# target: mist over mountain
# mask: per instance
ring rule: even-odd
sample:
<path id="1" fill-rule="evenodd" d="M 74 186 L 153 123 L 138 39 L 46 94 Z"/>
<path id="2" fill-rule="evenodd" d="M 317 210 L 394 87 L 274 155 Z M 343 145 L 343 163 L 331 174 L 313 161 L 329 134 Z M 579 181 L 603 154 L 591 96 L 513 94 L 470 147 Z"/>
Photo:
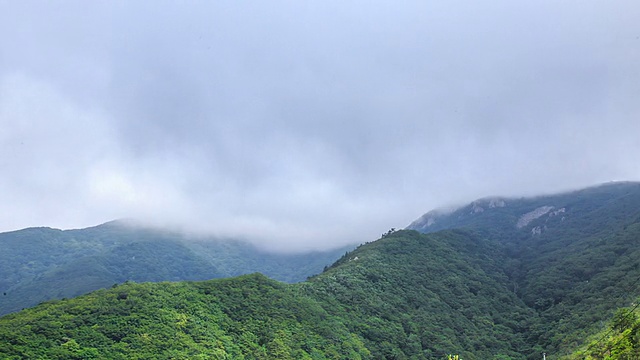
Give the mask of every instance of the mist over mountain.
<path id="1" fill-rule="evenodd" d="M 640 278 L 640 189 L 640 172 L 640 0 L 492 1 L 235 1 L 4 1 L 0 6 L 0 359 L 403 359 L 445 359 L 457 353 L 464 360 L 560 359 L 573 353 L 578 360 L 640 360 L 640 324 L 636 319 Z M 108 222 L 122 218 L 135 219 L 135 223 Z"/>
<path id="2" fill-rule="evenodd" d="M 635 304 L 640 294 L 640 183 L 612 183 L 567 193 L 529 198 L 492 198 L 479 200 L 447 213 L 430 212 L 410 225 L 426 233 L 411 230 L 389 231 L 378 240 L 361 245 L 306 281 L 287 285 L 256 274 L 234 278 L 201 282 L 125 284 L 68 300 L 53 301 L 0 318 L 0 355 L 25 359 L 37 356 L 117 358 L 146 357 L 222 357 L 254 359 L 444 359 L 447 354 L 459 354 L 463 360 L 506 359 L 539 359 L 543 352 L 551 360 L 574 356 L 575 351 L 589 345 L 594 359 L 603 359 L 591 339 L 609 326 L 619 308 Z"/>
<path id="3" fill-rule="evenodd" d="M 640 183 L 636 182 L 611 182 L 582 189 L 549 195 L 525 197 L 504 197 L 496 196 L 483 198 L 461 206 L 431 210 L 412 222 L 407 228 L 425 233 L 434 232 L 444 229 L 457 228 L 466 228 L 483 229 L 496 228 L 502 231 L 520 232 L 525 228 L 537 233 L 538 229 L 534 224 L 539 224 L 539 218 L 548 223 L 549 219 L 557 216 L 562 221 L 569 219 L 571 210 L 575 207 L 581 210 L 584 202 L 590 202 L 592 207 L 614 206 L 616 202 L 633 196 Z"/>
<path id="4" fill-rule="evenodd" d="M 267 251 L 245 241 L 188 235 L 159 229 L 140 227 L 128 221 L 115 221 L 90 228 L 64 231 L 50 228 L 32 228 L 0 234 L 0 295 L 0 315 L 26 308 L 46 300 L 72 297 L 115 284 L 125 282 L 204 280 L 260 272 L 274 279 L 287 282 L 298 282 L 322 271 L 323 267 L 331 263 L 356 245 L 329 250 L 286 253 Z"/>
<path id="5" fill-rule="evenodd" d="M 487 195 L 526 196 L 581 188 L 608 180 L 639 180 L 640 130 L 638 92 L 640 81 L 640 2 L 629 0 L 515 2 L 511 0 L 473 1 L 389 1 L 235 2 L 86 2 L 75 0 L 48 2 L 4 1 L 0 4 L 0 168 L 7 169 L 0 178 L 0 232 L 43 225 L 62 229 L 83 228 L 125 216 L 153 224 L 226 238 L 246 239 L 278 249 L 322 250 L 370 239 L 393 227 L 400 228 L 419 213 L 435 207 L 457 204 Z"/>

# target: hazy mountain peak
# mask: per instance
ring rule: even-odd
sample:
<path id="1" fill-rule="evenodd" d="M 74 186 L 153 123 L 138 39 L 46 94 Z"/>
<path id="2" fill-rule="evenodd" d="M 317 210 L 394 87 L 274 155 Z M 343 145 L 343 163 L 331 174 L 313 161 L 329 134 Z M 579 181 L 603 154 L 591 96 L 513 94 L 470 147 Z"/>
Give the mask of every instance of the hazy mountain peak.
<path id="1" fill-rule="evenodd" d="M 640 190 L 640 183 L 624 181 L 625 182 L 610 182 L 582 189 L 548 195 L 518 198 L 510 198 L 498 196 L 487 197 L 475 200 L 465 205 L 446 209 L 435 209 L 426 213 L 409 225 L 407 229 L 416 230 L 422 232 L 432 232 L 452 228 L 470 226 L 475 222 L 489 221 L 488 218 L 501 218 L 500 226 L 507 225 L 520 229 L 524 228 L 546 215 L 550 217 L 563 213 L 563 220 L 568 214 L 572 205 L 585 201 L 610 201 Z M 534 230 L 532 234 L 537 235 L 542 231 Z"/>
<path id="2" fill-rule="evenodd" d="M 419 230 L 419 228 L 426 228 L 431 226 L 435 224 L 438 220 L 438 219 L 449 215 L 454 212 L 460 208 L 452 207 L 453 208 L 439 209 L 435 209 L 428 212 L 423 215 L 419 218 L 412 222 L 407 228 L 408 229 Z"/>

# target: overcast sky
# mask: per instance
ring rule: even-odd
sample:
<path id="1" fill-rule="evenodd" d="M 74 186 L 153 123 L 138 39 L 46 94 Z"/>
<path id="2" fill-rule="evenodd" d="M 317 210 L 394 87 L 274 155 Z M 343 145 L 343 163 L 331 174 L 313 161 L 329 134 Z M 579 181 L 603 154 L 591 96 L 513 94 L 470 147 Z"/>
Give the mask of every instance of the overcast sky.
<path id="1" fill-rule="evenodd" d="M 136 218 L 155 224 L 248 239 L 275 249 L 297 250 L 371 241 L 390 228 L 402 228 L 428 210 L 492 195 L 516 196 L 555 192 L 615 180 L 640 180 L 640 3 L 636 0 L 469 1 L 22 1 L 0 0 L 0 232 L 35 226 L 78 229 L 118 218 Z"/>

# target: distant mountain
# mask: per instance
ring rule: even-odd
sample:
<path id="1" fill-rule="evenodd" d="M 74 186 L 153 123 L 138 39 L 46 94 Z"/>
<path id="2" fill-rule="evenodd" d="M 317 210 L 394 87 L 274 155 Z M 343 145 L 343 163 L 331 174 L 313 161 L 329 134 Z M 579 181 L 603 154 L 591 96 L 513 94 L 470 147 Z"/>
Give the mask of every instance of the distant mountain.
<path id="1" fill-rule="evenodd" d="M 562 359 L 583 346 L 589 337 L 607 328 L 608 319 L 616 318 L 618 308 L 631 305 L 640 293 L 640 183 L 616 183 L 569 193 L 535 198 L 499 199 L 505 204 L 481 200 L 436 218 L 427 228 L 448 224 L 452 227 L 425 234 L 412 230 L 393 231 L 346 254 L 322 273 L 298 284 L 283 284 L 255 274 L 235 278 L 199 282 L 124 284 L 68 300 L 50 302 L 0 318 L 0 357 L 20 359 L 41 358 L 91 358 L 110 359 L 141 358 L 350 359 L 445 359 L 448 354 L 459 354 L 463 360 L 540 359 L 543 352 L 549 360 Z M 632 335 L 623 346 L 640 346 Z"/>
<path id="2" fill-rule="evenodd" d="M 301 281 L 319 272 L 353 247 L 348 247 L 330 251 L 295 254 L 281 254 L 264 251 L 246 242 L 206 238 L 191 238 L 180 234 L 164 231 L 135 227 L 117 221 L 86 229 L 64 231 L 48 228 L 32 228 L 0 234 L 0 315 L 26 308 L 46 300 L 72 297 L 123 282 L 202 280 L 259 272 L 280 281 L 291 282 Z"/>
<path id="3" fill-rule="evenodd" d="M 621 182 L 608 184 L 562 194 L 519 199 L 499 198 L 481 199 L 447 213 L 431 211 L 412 223 L 408 228 L 427 233 L 454 228 L 474 231 L 504 249 L 506 255 L 500 259 L 501 265 L 511 282 L 510 289 L 541 317 L 541 321 L 531 340 L 549 351 L 568 350 L 582 342 L 587 335 L 598 330 L 616 308 L 630 304 L 640 293 L 640 182 Z"/>
<path id="4" fill-rule="evenodd" d="M 616 202 L 622 200 L 628 196 L 632 196 L 637 193 L 640 186 L 639 182 L 614 182 L 575 191 L 558 194 L 525 198 L 488 197 L 474 201 L 464 206 L 452 209 L 436 209 L 426 213 L 410 224 L 407 228 L 425 233 L 435 232 L 446 229 L 465 228 L 480 230 L 486 232 L 495 232 L 522 233 L 520 229 L 538 233 L 538 225 L 547 225 L 548 219 L 557 216 L 561 221 L 568 218 L 570 211 L 586 211 L 599 210 L 606 206 L 616 206 Z"/>

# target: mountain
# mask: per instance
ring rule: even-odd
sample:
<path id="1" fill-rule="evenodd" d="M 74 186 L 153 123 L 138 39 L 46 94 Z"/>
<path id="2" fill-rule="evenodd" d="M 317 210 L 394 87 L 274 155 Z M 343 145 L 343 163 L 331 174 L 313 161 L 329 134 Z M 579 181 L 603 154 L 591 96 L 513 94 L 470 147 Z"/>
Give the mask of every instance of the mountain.
<path id="1" fill-rule="evenodd" d="M 64 231 L 48 228 L 32 228 L 0 234 L 0 315 L 26 308 L 46 300 L 72 297 L 127 281 L 143 282 L 155 281 L 203 280 L 259 272 L 278 280 L 288 282 L 297 282 L 317 273 L 353 247 L 349 247 L 321 252 L 310 252 L 298 254 L 281 254 L 264 251 L 246 242 L 187 236 L 170 232 L 131 226 L 117 221 L 90 228 Z"/>
<path id="2" fill-rule="evenodd" d="M 487 359 L 496 354 L 507 359 L 530 351 L 523 335 L 534 314 L 507 287 L 508 281 L 490 255 L 498 250 L 491 244 L 462 230 L 425 235 L 412 231 L 398 231 L 348 253 L 324 273 L 298 284 L 282 284 L 256 274 L 235 278 L 200 282 L 125 284 L 68 300 L 48 302 L 27 310 L 0 318 L 0 357 L 17 358 L 97 358 L 104 359 L 155 358 L 159 359 L 182 358 L 287 359 L 325 359 L 440 358 L 448 353 L 459 353 L 467 359 Z"/>
<path id="3" fill-rule="evenodd" d="M 284 284 L 256 274 L 227 279 L 198 282 L 123 284 L 68 300 L 52 301 L 0 318 L 0 357 L 15 359 L 45 358 L 60 359 L 80 358 L 121 359 L 137 358 L 332 359 L 445 359 L 448 354 L 459 354 L 461 359 L 540 359 L 543 352 L 549 360 L 568 358 L 600 332 L 607 329 L 607 320 L 615 318 L 620 307 L 630 306 L 638 296 L 640 281 L 640 183 L 615 183 L 569 193 L 532 198 L 502 199 L 500 207 L 488 200 L 480 200 L 435 219 L 427 228 L 435 232 L 421 233 L 415 230 L 391 231 L 378 240 L 364 244 L 343 256 L 324 272 L 301 283 Z"/>
<path id="4" fill-rule="evenodd" d="M 362 246 L 342 258 L 324 273 L 298 285 L 304 293 L 326 305 L 327 311 L 343 320 L 351 330 L 363 337 L 365 345 L 377 359 L 444 359 L 446 354 L 460 354 L 463 359 L 518 358 L 532 351 L 524 336 L 534 322 L 535 314 L 508 289 L 509 281 L 498 263 L 503 250 L 473 233 L 459 230 L 445 231 L 426 235 L 411 231 L 403 230 L 389 233 L 379 240 Z"/>
<path id="5" fill-rule="evenodd" d="M 569 211 L 579 212 L 581 217 L 585 212 L 598 211 L 607 206 L 616 206 L 618 201 L 627 201 L 631 207 L 627 210 L 634 211 L 635 199 L 640 183 L 634 182 L 613 182 L 597 186 L 565 193 L 525 198 L 490 197 L 474 201 L 464 206 L 452 209 L 437 209 L 430 211 L 411 223 L 407 228 L 424 233 L 428 233 L 446 229 L 461 228 L 469 228 L 495 234 L 521 234 L 523 230 L 534 232 L 542 232 L 544 226 L 548 224 L 549 218 L 554 218 L 563 221 L 569 217 Z M 629 196 L 633 198 L 624 199 Z"/>
<path id="6" fill-rule="evenodd" d="M 640 293 L 640 182 L 612 183 L 563 194 L 520 199 L 492 198 L 479 200 L 453 211 L 426 213 L 407 228 L 427 232 L 451 228 L 472 230 L 505 249 L 506 256 L 501 261 L 505 273 L 511 281 L 510 289 L 540 317 L 540 321 L 530 333 L 530 341 L 553 353 L 564 353 L 580 344 L 586 336 L 600 329 L 616 308 L 629 305 Z"/>
<path id="7" fill-rule="evenodd" d="M 353 359 L 369 354 L 359 338 L 347 330 L 345 326 L 329 315 L 315 302 L 309 299 L 298 297 L 290 287 L 257 274 L 234 278 L 199 282 L 123 284 L 108 290 L 102 290 L 70 300 L 49 302 L 16 314 L 10 314 L 0 319 L 0 357 L 11 359 L 257 359 L 325 359 L 324 354 L 352 354 Z"/>

